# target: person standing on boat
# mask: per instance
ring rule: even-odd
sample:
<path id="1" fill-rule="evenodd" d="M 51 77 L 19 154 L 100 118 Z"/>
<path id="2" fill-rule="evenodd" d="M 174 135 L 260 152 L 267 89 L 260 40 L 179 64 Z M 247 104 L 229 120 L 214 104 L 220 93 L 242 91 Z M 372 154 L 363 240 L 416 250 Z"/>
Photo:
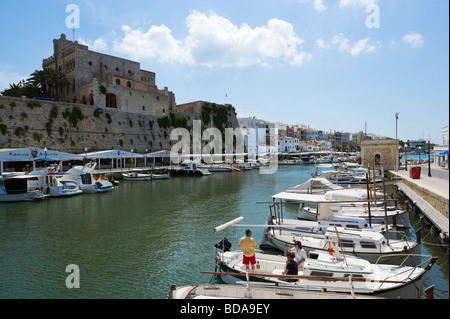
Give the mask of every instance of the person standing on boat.
<path id="1" fill-rule="evenodd" d="M 296 261 L 295 260 L 295 253 L 291 253 L 293 252 L 287 254 L 287 262 L 286 267 L 283 273 L 281 274 L 286 275 L 298 275 L 298 265 Z M 297 279 L 286 279 L 285 281 L 291 282 L 295 282 L 299 280 Z"/>
<path id="2" fill-rule="evenodd" d="M 294 250 L 293 252 L 295 256 L 294 260 L 297 264 L 297 266 L 301 269 L 303 266 L 303 264 L 307 257 L 306 251 L 302 248 L 302 245 L 300 241 L 295 241 L 295 245 Z M 291 249 L 288 247 L 286 247 L 287 251 L 290 253 L 291 253 Z"/>
<path id="3" fill-rule="evenodd" d="M 251 237 L 252 233 L 250 229 L 246 229 L 246 236 L 242 237 L 239 242 L 238 247 L 242 247 L 243 253 L 243 263 L 246 267 L 247 271 L 250 270 L 250 264 L 251 266 L 252 272 L 255 272 L 255 266 L 256 262 L 255 253 L 254 249 L 257 247 L 255 240 Z"/>

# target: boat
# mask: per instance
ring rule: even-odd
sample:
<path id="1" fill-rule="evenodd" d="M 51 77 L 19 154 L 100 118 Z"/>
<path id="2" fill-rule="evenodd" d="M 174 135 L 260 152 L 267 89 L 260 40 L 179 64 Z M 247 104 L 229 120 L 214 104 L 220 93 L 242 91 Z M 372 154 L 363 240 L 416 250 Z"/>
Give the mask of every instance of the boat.
<path id="1" fill-rule="evenodd" d="M 85 193 L 92 193 L 112 191 L 114 189 L 114 185 L 109 181 L 105 179 L 96 179 L 93 174 L 95 173 L 96 162 L 90 162 L 83 166 L 76 166 L 67 171 L 65 175 L 60 180 L 73 180 L 77 182 L 81 190 Z"/>
<path id="2" fill-rule="evenodd" d="M 45 195 L 51 197 L 62 197 L 78 195 L 82 194 L 82 191 L 78 183 L 74 180 L 66 179 L 61 179 L 67 174 L 63 173 L 58 173 L 60 166 L 58 165 L 52 165 L 42 169 L 38 169 L 33 171 L 28 174 L 28 176 L 36 176 L 42 183 L 38 185 L 43 187 Z"/>
<path id="3" fill-rule="evenodd" d="M 289 188 L 285 191 L 290 193 L 305 194 L 323 194 L 329 191 L 334 191 L 341 190 L 345 192 L 339 194 L 353 194 L 358 199 L 367 199 L 367 193 L 366 189 L 348 189 L 334 183 L 327 179 L 323 177 L 313 177 L 303 183 Z M 377 191 L 377 196 L 382 196 L 383 194 Z"/>
<path id="4" fill-rule="evenodd" d="M 153 173 L 151 175 L 151 179 L 154 180 L 166 179 L 170 179 L 170 175 L 167 171 L 167 173 L 155 173 L 157 174 Z"/>
<path id="5" fill-rule="evenodd" d="M 315 164 L 315 158 L 310 156 L 303 156 L 305 157 L 301 157 L 301 160 L 303 164 Z"/>
<path id="6" fill-rule="evenodd" d="M 137 181 L 149 181 L 152 179 L 152 175 L 150 174 L 146 174 L 134 172 L 129 172 L 131 173 L 123 173 L 122 175 L 124 180 Z"/>
<path id="7" fill-rule="evenodd" d="M 233 170 L 230 165 L 222 164 L 212 164 L 210 165 L 199 165 L 198 168 L 207 170 L 210 172 L 232 172 Z"/>
<path id="8" fill-rule="evenodd" d="M 34 176 L 20 175 L 13 174 L 8 176 L 4 176 L 0 178 L 0 202 L 12 202 L 35 201 L 46 198 L 45 197 L 43 186 L 35 186 L 39 181 L 38 177 Z"/>
<path id="9" fill-rule="evenodd" d="M 173 168 L 172 172 L 176 175 L 203 176 L 207 176 L 212 174 L 206 169 L 202 169 L 198 168 L 198 163 L 194 161 L 186 160 L 181 163 L 178 167 Z"/>
<path id="10" fill-rule="evenodd" d="M 430 257 L 415 266 L 409 266 L 390 264 L 371 263 L 366 260 L 336 253 L 331 254 L 315 251 L 310 252 L 302 267 L 299 267 L 298 275 L 282 275 L 286 265 L 286 257 L 278 255 L 256 253 L 256 271 L 252 273 L 246 273 L 246 268 L 243 264 L 243 253 L 239 251 L 225 251 L 216 249 L 215 253 L 216 263 L 215 273 L 224 283 L 233 284 L 246 280 L 247 275 L 251 281 L 272 283 L 280 287 L 288 287 L 308 291 L 314 291 L 365 295 L 386 298 L 418 299 L 424 280 L 438 258 Z M 295 280 L 290 282 L 286 280 Z"/>
<path id="11" fill-rule="evenodd" d="M 272 283 L 267 283 L 263 284 L 254 282 L 244 282 L 237 284 L 196 284 L 177 287 L 176 285 L 172 285 L 168 293 L 167 299 L 187 299 L 191 300 L 198 299 L 268 299 L 275 300 L 280 299 L 284 300 L 295 299 L 330 299 L 334 300 L 341 299 L 383 299 L 366 295 L 343 293 L 338 293 L 315 291 L 276 286 Z"/>
<path id="12" fill-rule="evenodd" d="M 270 246 L 284 252 L 287 247 L 293 248 L 295 241 L 301 241 L 303 248 L 306 252 L 315 251 L 328 252 L 330 243 L 338 243 L 345 254 L 367 260 L 371 262 L 376 262 L 381 256 L 383 263 L 399 264 L 405 260 L 409 265 L 413 264 L 417 261 L 413 259 L 404 259 L 408 255 L 418 255 L 421 251 L 421 245 L 418 240 L 414 241 L 403 239 L 388 239 L 381 233 L 374 231 L 344 228 L 342 227 L 327 227 L 324 233 L 319 232 L 314 229 L 291 230 L 270 228 L 264 235 L 261 243 L 262 247 L 266 247 Z"/>
<path id="13" fill-rule="evenodd" d="M 386 211 L 384 208 L 384 202 L 381 197 L 376 201 L 367 199 L 362 192 L 356 192 L 356 190 L 345 190 L 329 191 L 324 194 L 306 194 L 287 192 L 282 192 L 271 197 L 286 202 L 299 202 L 299 208 L 298 219 L 313 220 L 319 220 L 319 215 L 320 207 L 327 210 L 331 209 L 332 215 L 351 218 L 363 218 L 370 223 L 380 224 L 385 223 L 387 218 L 387 224 L 403 225 L 405 227 L 409 227 L 409 214 L 407 210 L 398 209 L 394 206 L 386 206 Z"/>

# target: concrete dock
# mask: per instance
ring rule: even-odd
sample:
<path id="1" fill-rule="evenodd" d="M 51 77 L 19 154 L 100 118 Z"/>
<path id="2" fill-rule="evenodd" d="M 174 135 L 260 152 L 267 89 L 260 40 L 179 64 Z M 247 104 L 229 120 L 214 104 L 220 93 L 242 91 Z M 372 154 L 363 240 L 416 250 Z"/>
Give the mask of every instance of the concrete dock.
<path id="1" fill-rule="evenodd" d="M 431 173 L 432 177 L 428 177 L 428 169 L 426 165 L 422 165 L 421 168 L 422 171 L 419 179 L 414 179 L 410 177 L 410 172 L 411 166 L 408 167 L 408 171 L 404 170 L 394 171 L 388 171 L 395 176 L 402 179 L 394 185 L 399 192 L 406 196 L 413 205 L 424 214 L 426 218 L 438 231 L 441 242 L 448 243 L 449 231 L 449 187 L 448 170 L 436 167 L 432 167 Z"/>

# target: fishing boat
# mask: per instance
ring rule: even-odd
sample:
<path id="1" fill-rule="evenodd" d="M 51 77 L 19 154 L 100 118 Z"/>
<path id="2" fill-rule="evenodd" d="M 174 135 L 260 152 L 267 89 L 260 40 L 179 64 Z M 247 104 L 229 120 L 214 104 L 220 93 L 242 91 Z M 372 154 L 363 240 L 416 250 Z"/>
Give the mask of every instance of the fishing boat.
<path id="1" fill-rule="evenodd" d="M 287 287 L 310 291 L 315 291 L 354 294 L 353 293 L 386 298 L 418 299 L 425 278 L 438 258 L 428 258 L 415 266 L 371 263 L 366 260 L 345 255 L 333 254 L 314 251 L 310 252 L 302 267 L 299 267 L 298 275 L 282 275 L 286 265 L 286 256 L 256 253 L 256 271 L 251 273 L 246 273 L 246 268 L 243 264 L 243 253 L 239 251 L 224 251 L 216 250 L 215 254 L 216 260 L 215 274 L 224 282 L 228 284 L 235 284 L 249 277 L 252 281 L 273 283 L 281 287 Z"/>
<path id="2" fill-rule="evenodd" d="M 171 171 L 176 175 L 180 175 L 197 176 L 207 176 L 212 174 L 206 169 L 201 169 L 198 167 L 198 163 L 194 161 L 186 160 L 188 161 L 184 161 L 179 165 L 180 166 L 175 168 Z"/>
<path id="3" fill-rule="evenodd" d="M 238 284 L 196 284 L 177 287 L 173 284 L 168 293 L 167 299 L 187 299 L 191 300 L 198 299 L 268 299 L 275 300 L 280 299 L 284 300 L 297 299 L 330 299 L 334 300 L 343 299 L 383 299 L 366 295 L 360 295 L 344 293 L 336 293 L 316 291 L 311 291 L 286 287 L 275 286 L 274 282 L 264 284 L 252 282 L 242 282 Z"/>
<path id="4" fill-rule="evenodd" d="M 151 175 L 151 179 L 154 180 L 166 179 L 170 179 L 170 175 L 167 171 L 167 173 L 155 173 L 157 174 L 153 173 Z"/>
<path id="5" fill-rule="evenodd" d="M 199 165 L 198 167 L 202 169 L 205 169 L 211 172 L 231 172 L 234 170 L 229 166 L 231 165 L 219 164 L 212 164 L 210 165 Z"/>
<path id="6" fill-rule="evenodd" d="M 44 190 L 42 186 L 38 187 L 35 186 L 39 181 L 38 177 L 34 176 L 20 175 L 9 175 L 8 177 L 4 176 L 0 178 L 0 202 L 11 202 L 34 201 L 39 200 L 45 198 Z"/>
<path id="7" fill-rule="evenodd" d="M 130 172 L 132 173 L 123 173 L 122 175 L 124 180 L 135 181 L 150 181 L 152 178 L 151 174 L 146 174 L 134 172 Z"/>

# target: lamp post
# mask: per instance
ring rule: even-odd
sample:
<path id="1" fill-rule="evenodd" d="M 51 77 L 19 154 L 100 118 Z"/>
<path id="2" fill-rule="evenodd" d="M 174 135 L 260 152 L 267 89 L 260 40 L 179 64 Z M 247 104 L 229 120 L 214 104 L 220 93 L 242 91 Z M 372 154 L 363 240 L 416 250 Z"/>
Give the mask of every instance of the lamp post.
<path id="1" fill-rule="evenodd" d="M 397 126 L 399 112 L 397 112 L 395 113 L 396 121 L 396 147 L 397 151 L 399 150 L 398 143 L 398 134 L 397 136 L 398 128 L 398 124 Z M 396 171 L 400 170 L 399 169 L 399 154 L 397 154 L 396 161 Z"/>
<path id="2" fill-rule="evenodd" d="M 408 146 L 409 146 L 406 142 L 405 147 L 405 168 L 406 172 L 408 170 L 407 165 L 408 157 L 407 159 L 407 154 Z"/>
<path id="3" fill-rule="evenodd" d="M 87 161 L 87 151 L 88 151 L 87 147 L 85 147 L 85 164 Z"/>
<path id="4" fill-rule="evenodd" d="M 431 172 L 430 158 L 430 154 L 431 146 L 430 147 L 431 137 L 429 136 L 427 137 L 428 147 L 428 176 L 431 177 L 432 177 Z"/>
<path id="5" fill-rule="evenodd" d="M 421 163 L 421 151 L 422 147 L 420 146 L 418 147 L 419 155 L 419 166 Z"/>

